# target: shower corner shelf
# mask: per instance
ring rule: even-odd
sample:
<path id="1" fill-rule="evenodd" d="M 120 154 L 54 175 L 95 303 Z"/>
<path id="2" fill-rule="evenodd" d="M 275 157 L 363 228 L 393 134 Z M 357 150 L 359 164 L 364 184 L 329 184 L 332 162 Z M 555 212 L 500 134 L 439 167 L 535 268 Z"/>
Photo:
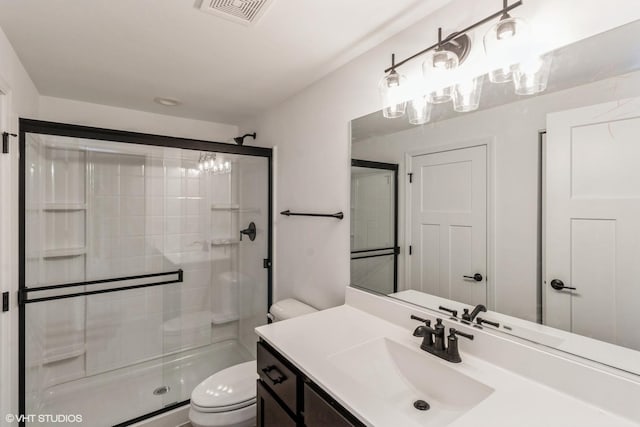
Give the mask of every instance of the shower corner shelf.
<path id="1" fill-rule="evenodd" d="M 55 258 L 72 257 L 81 256 L 87 253 L 86 247 L 80 247 L 76 248 L 52 249 L 42 251 L 42 257 L 46 259 L 47 258 Z"/>
<path id="2" fill-rule="evenodd" d="M 211 239 L 211 245 L 212 247 L 225 246 L 236 245 L 240 243 L 240 239 L 224 238 L 219 238 L 215 239 Z"/>
<path id="3" fill-rule="evenodd" d="M 240 211 L 240 209 L 239 205 L 235 204 L 214 204 L 210 207 L 212 211 Z"/>
<path id="4" fill-rule="evenodd" d="M 228 212 L 241 213 L 248 213 L 261 214 L 261 210 L 258 208 L 240 208 L 240 206 L 236 204 L 215 204 L 210 207 L 212 211 Z"/>
<path id="5" fill-rule="evenodd" d="M 78 357 L 86 353 L 86 349 L 84 344 L 78 344 L 62 348 L 56 349 L 52 351 L 48 351 L 43 354 L 42 364 L 46 365 Z"/>
<path id="6" fill-rule="evenodd" d="M 44 211 L 78 211 L 87 210 L 87 205 L 83 203 L 46 203 L 42 206 Z"/>

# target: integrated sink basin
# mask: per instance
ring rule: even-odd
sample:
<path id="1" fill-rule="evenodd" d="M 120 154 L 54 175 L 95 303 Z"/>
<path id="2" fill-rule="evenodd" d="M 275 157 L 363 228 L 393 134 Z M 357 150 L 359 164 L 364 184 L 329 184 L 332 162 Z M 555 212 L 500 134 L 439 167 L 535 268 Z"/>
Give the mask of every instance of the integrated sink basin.
<path id="1" fill-rule="evenodd" d="M 445 426 L 487 398 L 494 390 L 490 387 L 448 366 L 446 362 L 420 350 L 418 346 L 414 349 L 388 338 L 379 338 L 328 356 L 331 363 L 348 378 L 358 382 L 365 389 L 381 397 L 381 403 L 424 426 Z M 422 402 L 427 402 L 427 410 Z"/>

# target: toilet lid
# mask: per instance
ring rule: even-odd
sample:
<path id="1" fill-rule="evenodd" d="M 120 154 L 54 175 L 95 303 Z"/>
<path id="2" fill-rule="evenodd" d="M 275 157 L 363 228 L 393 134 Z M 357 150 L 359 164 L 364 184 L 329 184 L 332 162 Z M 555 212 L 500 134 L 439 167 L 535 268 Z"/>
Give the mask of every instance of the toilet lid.
<path id="1" fill-rule="evenodd" d="M 197 386 L 193 391 L 191 395 L 191 404 L 198 408 L 201 412 L 222 412 L 234 410 L 245 407 L 256 402 L 256 381 L 258 378 L 256 361 L 254 360 L 227 368 L 212 375 Z"/>

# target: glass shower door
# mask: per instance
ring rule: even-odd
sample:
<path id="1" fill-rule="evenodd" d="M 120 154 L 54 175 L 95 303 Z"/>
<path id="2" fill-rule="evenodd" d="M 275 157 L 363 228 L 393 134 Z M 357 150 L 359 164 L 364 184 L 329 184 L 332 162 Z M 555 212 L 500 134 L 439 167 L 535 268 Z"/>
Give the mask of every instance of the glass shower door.
<path id="1" fill-rule="evenodd" d="M 24 198 L 21 297 L 23 385 L 22 408 L 26 414 L 73 414 L 82 416 L 85 425 L 112 426 L 186 402 L 195 386 L 210 375 L 229 366 L 256 358 L 254 328 L 266 322 L 269 274 L 262 261 L 269 258 L 269 156 L 232 154 L 181 148 L 26 132 L 21 145 Z"/>
<path id="2" fill-rule="evenodd" d="M 189 399 L 192 391 L 201 381 L 220 370 L 255 358 L 256 327 L 265 323 L 267 311 L 268 271 L 263 262 L 268 258 L 269 236 L 269 158 L 207 152 L 200 152 L 172 167 L 182 168 L 180 183 L 171 184 L 185 189 L 180 226 L 182 241 L 181 265 L 184 270 L 185 281 L 180 290 L 167 288 L 166 293 L 181 293 L 164 299 L 172 305 L 167 311 L 173 314 L 163 326 L 165 349 L 164 379 L 165 405 L 175 404 Z"/>

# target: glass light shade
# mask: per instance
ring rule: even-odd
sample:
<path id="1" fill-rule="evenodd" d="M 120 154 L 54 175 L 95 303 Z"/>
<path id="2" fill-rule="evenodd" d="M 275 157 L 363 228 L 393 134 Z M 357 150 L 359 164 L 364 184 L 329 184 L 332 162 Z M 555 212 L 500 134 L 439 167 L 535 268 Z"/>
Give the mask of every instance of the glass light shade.
<path id="1" fill-rule="evenodd" d="M 405 114 L 406 106 L 406 102 L 403 97 L 402 93 L 406 84 L 406 77 L 397 73 L 394 69 L 392 71 L 381 79 L 378 86 L 383 108 L 382 108 L 384 117 L 389 118 L 396 118 L 401 117 Z"/>
<path id="2" fill-rule="evenodd" d="M 448 83 L 451 79 L 451 72 L 458 67 L 459 63 L 458 57 L 454 52 L 443 50 L 437 50 L 430 53 L 427 57 L 422 66 L 423 71 L 423 75 L 428 85 L 437 88 L 428 94 L 428 101 L 432 103 L 442 103 L 450 101 L 452 96 L 452 88 Z"/>
<path id="3" fill-rule="evenodd" d="M 515 69 L 513 73 L 513 78 L 516 94 L 521 95 L 531 95 L 539 93 L 546 90 L 551 68 L 552 58 L 550 54 L 543 56 L 536 56 L 521 62 Z"/>
<path id="4" fill-rule="evenodd" d="M 408 108 L 407 112 L 409 121 L 410 124 L 419 125 L 427 123 L 431 117 L 431 111 L 432 107 L 430 103 L 429 104 L 426 95 L 415 98 L 408 102 Z"/>
<path id="5" fill-rule="evenodd" d="M 453 96 L 453 100 L 454 110 L 458 112 L 468 112 L 476 110 L 479 106 L 483 82 L 484 82 L 484 75 L 465 81 L 459 83 L 455 85 Z"/>
<path id="6" fill-rule="evenodd" d="M 493 70 L 489 74 L 490 81 L 494 83 L 502 83 L 511 81 L 513 77 L 513 72 L 518 61 L 518 56 L 521 55 L 525 46 L 530 40 L 530 31 L 529 27 L 525 21 L 519 18 L 513 18 L 507 15 L 495 24 L 485 35 L 483 40 L 485 52 L 493 66 Z"/>

